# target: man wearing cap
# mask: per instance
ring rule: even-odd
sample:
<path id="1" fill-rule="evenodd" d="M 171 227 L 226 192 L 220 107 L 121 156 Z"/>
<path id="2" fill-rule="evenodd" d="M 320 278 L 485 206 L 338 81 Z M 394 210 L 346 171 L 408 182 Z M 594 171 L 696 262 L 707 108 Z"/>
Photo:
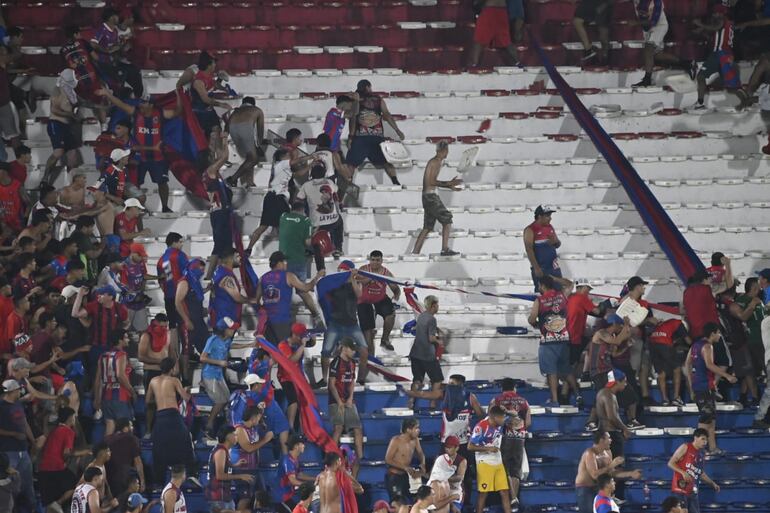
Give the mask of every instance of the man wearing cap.
<path id="1" fill-rule="evenodd" d="M 136 144 L 133 149 L 139 153 L 140 161 L 138 168 L 138 187 L 142 186 L 148 171 L 153 182 L 157 184 L 163 212 L 171 212 L 168 203 L 169 190 L 168 185 L 168 164 L 165 160 L 162 150 L 163 145 L 162 136 L 162 121 L 174 118 L 183 112 L 179 98 L 174 109 L 159 109 L 152 102 L 147 94 L 142 96 L 138 106 L 129 105 L 115 96 L 107 89 L 96 90 L 97 95 L 105 97 L 115 106 L 133 118 L 133 134 Z"/>
<path id="2" fill-rule="evenodd" d="M 396 173 L 395 167 L 385 159 L 380 144 L 385 141 L 383 121 L 387 122 L 397 134 L 399 140 L 403 140 L 404 136 L 388 109 L 384 100 L 379 96 L 373 93 L 370 81 L 363 79 L 358 82 L 356 90 L 358 101 L 354 109 L 355 115 L 351 118 L 350 131 L 352 141 L 345 163 L 355 169 L 359 167 L 368 159 L 372 165 L 379 168 L 383 167 L 394 185 L 400 185 Z"/>
<path id="3" fill-rule="evenodd" d="M 0 400 L 0 451 L 7 455 L 11 467 L 19 473 L 21 480 L 21 493 L 16 499 L 20 512 L 30 512 L 35 509 L 37 501 L 34 486 L 32 462 L 28 451 L 31 444 L 35 444 L 35 439 L 31 429 L 27 422 L 24 408 L 19 400 L 23 391 L 19 382 L 14 379 L 7 379 L 2 384 L 2 396 Z"/>
<path id="4" fill-rule="evenodd" d="M 435 459 L 427 484 L 433 488 L 437 501 L 456 494 L 457 499 L 443 508 L 437 509 L 435 513 L 446 513 L 450 511 L 457 513 L 462 511 L 464 494 L 463 485 L 468 463 L 466 459 L 459 454 L 460 442 L 459 438 L 453 435 L 446 438 L 444 442 L 444 452 Z"/>
<path id="5" fill-rule="evenodd" d="M 542 276 L 547 275 L 558 277 L 563 276 L 558 261 L 556 249 L 561 246 L 561 242 L 558 238 L 551 223 L 552 213 L 556 212 L 551 208 L 540 205 L 534 210 L 535 221 L 524 229 L 523 238 L 526 253 L 530 263 L 535 292 L 539 292 L 538 281 Z"/>
<path id="6" fill-rule="evenodd" d="M 329 400 L 329 410 L 333 428 L 333 440 L 338 444 L 343 432 L 353 431 L 357 460 L 353 468 L 353 477 L 357 476 L 359 463 L 363 457 L 363 436 L 362 425 L 354 398 L 356 375 L 356 365 L 353 359 L 357 348 L 356 342 L 351 337 L 344 337 L 340 343 L 340 351 L 338 356 L 333 359 L 330 365 L 328 378 Z"/>
<path id="7" fill-rule="evenodd" d="M 94 290 L 96 299 L 83 305 L 83 301 L 88 293 L 88 287 L 81 287 L 74 301 L 72 311 L 72 317 L 79 319 L 83 325 L 89 327 L 89 342 L 91 346 L 89 357 L 89 377 L 93 379 L 96 369 L 97 360 L 102 353 L 108 350 L 116 332 L 121 328 L 125 328 L 128 318 L 128 312 L 125 306 L 115 302 L 116 291 L 111 287 L 105 286 Z"/>
<path id="8" fill-rule="evenodd" d="M 145 208 L 139 200 L 135 198 L 130 198 L 125 201 L 122 212 L 115 217 L 114 228 L 114 233 L 120 237 L 120 252 L 122 257 L 127 257 L 129 252 L 129 247 L 136 238 L 151 236 L 152 232 L 147 228 L 143 228 L 141 216 L 145 213 Z"/>
<path id="9" fill-rule="evenodd" d="M 158 277 L 148 274 L 146 265 L 147 253 L 143 243 L 130 243 L 129 249 L 130 253 L 123 263 L 121 270 L 121 283 L 123 287 L 121 302 L 127 306 L 129 313 L 128 323 L 131 330 L 140 333 L 148 328 L 148 321 L 146 308 L 149 298 L 145 293 L 146 280 Z"/>
<path id="10" fill-rule="evenodd" d="M 267 430 L 277 435 L 281 446 L 282 454 L 286 454 L 290 427 L 283 411 L 274 398 L 274 392 L 271 381 L 263 378 L 258 373 L 247 374 L 243 381 L 248 387 L 247 391 L 239 390 L 233 393 L 230 400 L 231 416 L 231 422 L 235 425 L 246 409 L 260 406 L 263 410 L 263 417 Z M 243 394 L 243 401 L 235 400 L 235 394 Z M 265 373 L 265 378 L 269 378 L 270 365 Z M 263 351 L 258 348 L 254 351 Z"/>
<path id="11" fill-rule="evenodd" d="M 545 402 L 548 407 L 559 406 L 559 378 L 564 379 L 575 394 L 577 404 L 582 405 L 582 397 L 578 386 L 569 364 L 569 351 L 568 347 L 570 335 L 567 326 L 567 298 L 564 292 L 568 293 L 572 288 L 571 281 L 549 275 L 545 275 L 538 278 L 538 283 L 540 295 L 534 302 L 529 317 L 530 325 L 539 329 L 541 333 L 538 356 L 541 375 L 546 375 L 551 396 L 550 401 Z M 557 282 L 561 284 L 563 288 L 557 288 Z"/>
<path id="12" fill-rule="evenodd" d="M 233 343 L 233 338 L 241 325 L 228 317 L 223 317 L 218 320 L 214 328 L 214 332 L 208 339 L 200 358 L 202 364 L 201 379 L 207 394 L 214 404 L 208 418 L 206 425 L 206 432 L 209 437 L 213 438 L 214 421 L 227 404 L 230 394 L 224 374 L 224 369 L 228 368 L 228 357 L 230 349 L 243 349 L 253 347 L 253 343 Z"/>
<path id="13" fill-rule="evenodd" d="M 286 257 L 280 250 L 271 254 L 269 261 L 270 271 L 262 275 L 257 289 L 255 302 L 261 303 L 267 315 L 267 324 L 265 330 L 265 338 L 275 345 L 289 336 L 292 321 L 291 304 L 293 289 L 303 292 L 311 292 L 321 277 L 325 275 L 325 271 L 321 270 L 308 282 L 301 281 L 294 273 L 288 271 Z"/>
<path id="14" fill-rule="evenodd" d="M 330 360 L 341 340 L 346 337 L 352 338 L 357 343 L 360 363 L 358 380 L 359 384 L 364 384 L 368 370 L 368 348 L 363 334 L 358 323 L 358 317 L 357 304 L 362 294 L 362 286 L 358 278 L 358 273 L 353 262 L 349 260 L 343 260 L 338 266 L 338 271 L 350 271 L 349 279 L 341 286 L 333 289 L 326 294 L 326 298 L 331 305 L 328 321 L 327 330 L 325 334 L 321 354 L 321 360 L 323 377 L 318 386 L 324 386 Z"/>
<path id="15" fill-rule="evenodd" d="M 583 279 L 578 279 L 575 283 L 575 291 L 569 295 L 567 302 L 567 328 L 570 338 L 569 353 L 569 360 L 575 376 L 580 376 L 585 366 L 579 366 L 581 357 L 587 346 L 590 341 L 590 337 L 586 333 L 586 329 L 588 314 L 597 317 L 602 316 L 603 312 L 601 307 L 594 304 L 589 295 L 593 288 L 587 280 Z"/>
<path id="16" fill-rule="evenodd" d="M 146 197 L 142 191 L 135 185 L 127 180 L 125 168 L 128 164 L 131 154 L 131 150 L 116 148 L 110 152 L 110 159 L 111 163 L 102 171 L 100 177 L 96 183 L 88 188 L 91 190 L 102 194 L 113 203 L 117 205 L 123 205 L 126 199 L 134 198 L 138 199 L 142 204 L 146 201 Z"/>
<path id="17" fill-rule="evenodd" d="M 304 372 L 304 354 L 308 343 L 314 344 L 315 340 L 309 336 L 307 328 L 303 323 L 293 323 L 290 328 L 290 335 L 278 344 L 278 349 L 289 359 L 296 365 L 300 372 Z M 290 426 L 294 427 L 296 418 L 298 406 L 298 400 L 295 386 L 286 370 L 279 366 L 277 377 L 283 391 L 287 403 L 286 416 Z"/>
<path id="18" fill-rule="evenodd" d="M 36 366 L 26 358 L 20 357 L 9 360 L 7 365 L 8 377 L 17 381 L 21 387 L 21 392 L 20 397 L 23 402 L 31 402 L 35 400 L 40 401 L 53 401 L 57 397 L 41 391 L 36 388 L 30 383 L 29 379 L 31 372 Z"/>
<path id="19" fill-rule="evenodd" d="M 607 374 L 607 382 L 605 386 L 597 392 L 596 399 L 596 409 L 598 420 L 598 426 L 599 430 L 609 432 L 612 438 L 611 449 L 612 454 L 616 456 L 624 456 L 624 440 L 632 435 L 631 429 L 621 419 L 619 415 L 619 407 L 617 397 L 628 385 L 625 374 L 620 369 L 612 369 Z"/>

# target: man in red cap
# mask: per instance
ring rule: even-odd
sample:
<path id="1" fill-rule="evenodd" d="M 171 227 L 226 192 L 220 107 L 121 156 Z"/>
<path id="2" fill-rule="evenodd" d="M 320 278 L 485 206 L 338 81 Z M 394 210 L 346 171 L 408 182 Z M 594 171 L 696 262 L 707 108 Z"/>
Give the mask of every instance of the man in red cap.
<path id="1" fill-rule="evenodd" d="M 288 359 L 295 363 L 300 371 L 303 371 L 303 361 L 305 350 L 309 342 L 311 347 L 315 344 L 315 340 L 308 335 L 308 331 L 306 325 L 301 323 L 294 323 L 291 327 L 291 331 L 288 338 L 279 343 L 278 348 Z M 287 404 L 286 416 L 290 426 L 294 428 L 298 407 L 298 400 L 295 386 L 286 370 L 279 367 L 277 377 L 285 396 Z"/>
<path id="2" fill-rule="evenodd" d="M 460 439 L 453 435 L 446 438 L 444 442 L 444 453 L 437 457 L 432 468 L 427 485 L 432 487 L 435 493 L 436 502 L 456 494 L 458 499 L 435 511 L 435 513 L 448 513 L 451 508 L 452 513 L 461 513 L 463 504 L 463 482 L 467 468 L 467 460 L 459 454 Z"/>

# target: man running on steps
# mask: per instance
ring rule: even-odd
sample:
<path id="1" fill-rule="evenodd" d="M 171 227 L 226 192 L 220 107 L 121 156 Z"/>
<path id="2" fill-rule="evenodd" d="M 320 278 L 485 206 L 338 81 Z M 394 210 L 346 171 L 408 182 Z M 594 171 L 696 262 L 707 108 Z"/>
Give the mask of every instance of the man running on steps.
<path id="1" fill-rule="evenodd" d="M 234 174 L 226 179 L 229 187 L 235 187 L 240 179 L 241 185 L 248 187 L 254 187 L 254 167 L 260 162 L 265 160 L 265 150 L 263 146 L 264 134 L 264 113 L 256 104 L 254 97 L 243 97 L 241 105 L 232 111 L 226 122 L 226 131 L 229 133 L 239 155 L 244 160 Z"/>
<path id="2" fill-rule="evenodd" d="M 385 141 L 383 120 L 393 128 L 400 140 L 404 140 L 404 135 L 399 129 L 395 120 L 390 113 L 384 100 L 372 92 L 371 83 L 365 79 L 358 82 L 356 92 L 358 96 L 358 102 L 354 109 L 357 114 L 351 119 L 350 132 L 353 139 L 345 162 L 355 170 L 367 160 L 376 167 L 384 169 L 394 185 L 400 185 L 396 173 L 395 167 L 386 160 L 380 147 L 381 143 Z"/>
<path id="3" fill-rule="evenodd" d="M 440 141 L 436 146 L 436 155 L 428 161 L 423 178 L 422 203 L 424 210 L 424 223 L 415 243 L 412 254 L 420 254 L 423 245 L 429 233 L 434 229 L 437 220 L 442 226 L 442 241 L 441 256 L 454 256 L 460 253 L 449 249 L 449 237 L 451 230 L 453 216 L 445 206 L 437 193 L 437 188 L 445 188 L 455 191 L 461 191 L 462 180 L 456 177 L 448 181 L 437 180 L 444 161 L 448 155 L 448 142 Z"/>
<path id="4" fill-rule="evenodd" d="M 481 59 L 483 48 L 501 48 L 505 50 L 511 65 L 519 65 L 519 59 L 517 51 L 511 39 L 506 0 L 474 0 L 474 8 L 480 8 L 480 12 L 476 22 L 469 66 L 473 68 L 478 66 Z"/>
<path id="5" fill-rule="evenodd" d="M 715 392 L 716 394 L 715 377 L 720 376 L 732 384 L 737 382 L 735 375 L 729 374 L 714 363 L 714 355 L 713 344 L 719 341 L 722 335 L 718 324 L 709 321 L 703 328 L 703 337 L 692 344 L 685 364 L 686 368 L 691 375 L 692 386 L 695 393 L 695 399 L 700 415 L 698 423 L 698 427 L 706 430 L 708 434 L 710 453 L 717 456 L 725 453 L 717 447 L 715 429 L 716 415 Z"/>
<path id="6" fill-rule="evenodd" d="M 697 63 L 693 60 L 680 59 L 665 51 L 665 44 L 664 40 L 669 28 L 664 8 L 663 0 L 634 0 L 638 22 L 642 29 L 645 43 L 644 52 L 644 65 L 645 75 L 641 81 L 633 85 L 633 87 L 648 87 L 653 85 L 652 78 L 653 67 L 656 63 L 670 65 L 681 69 L 688 73 L 691 79 L 695 80 L 697 69 Z"/>

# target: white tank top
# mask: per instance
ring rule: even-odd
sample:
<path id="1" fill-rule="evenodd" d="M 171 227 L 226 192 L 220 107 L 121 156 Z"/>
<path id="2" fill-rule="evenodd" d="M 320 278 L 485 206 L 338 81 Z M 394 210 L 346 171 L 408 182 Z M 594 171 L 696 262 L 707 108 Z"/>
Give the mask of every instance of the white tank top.
<path id="1" fill-rule="evenodd" d="M 88 483 L 84 483 L 76 487 L 74 491 L 71 503 L 71 513 L 98 513 L 96 512 L 91 512 L 88 503 L 88 496 L 92 491 L 96 491 L 95 487 Z"/>
<path id="2" fill-rule="evenodd" d="M 450 478 L 454 476 L 457 470 L 458 465 L 452 462 L 449 456 L 445 454 L 441 454 L 436 458 L 427 484 L 430 486 L 432 482 L 437 481 L 441 482 L 445 481 L 448 482 Z M 449 483 L 449 486 L 451 494 L 458 494 L 459 498 L 457 502 L 463 502 L 463 495 L 462 482 L 455 483 Z"/>
<path id="3" fill-rule="evenodd" d="M 471 410 L 469 409 L 459 413 L 455 419 L 451 421 L 447 420 L 446 414 L 442 412 L 442 426 L 441 439 L 443 443 L 448 436 L 456 436 L 459 440 L 461 444 L 467 444 L 470 432 L 470 426 Z"/>
<path id="4" fill-rule="evenodd" d="M 165 494 L 170 491 L 176 493 L 177 499 L 174 504 L 174 513 L 187 513 L 186 503 L 182 491 L 170 482 L 162 489 L 161 498 L 161 504 L 165 504 L 164 503 Z"/>

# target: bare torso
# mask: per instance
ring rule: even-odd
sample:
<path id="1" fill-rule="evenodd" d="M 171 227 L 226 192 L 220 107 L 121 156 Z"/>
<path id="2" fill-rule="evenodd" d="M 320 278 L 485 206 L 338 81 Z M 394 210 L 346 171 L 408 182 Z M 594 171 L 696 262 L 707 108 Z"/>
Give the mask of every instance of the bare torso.
<path id="1" fill-rule="evenodd" d="M 407 467 L 411 464 L 415 451 L 417 442 L 406 434 L 402 434 L 396 436 L 391 439 L 391 443 L 395 450 L 393 456 L 393 463 L 399 467 Z M 399 469 L 390 466 L 387 471 L 392 474 L 404 474 L 404 472 Z"/>
<path id="2" fill-rule="evenodd" d="M 341 513 L 341 506 L 339 489 L 335 474 L 326 468 L 319 476 L 318 480 L 322 499 L 320 505 L 320 513 Z"/>
<path id="3" fill-rule="evenodd" d="M 597 469 L 601 469 L 607 467 L 613 458 L 609 450 L 599 452 L 597 453 L 592 447 L 585 450 L 582 456 L 579 464 L 578 471 L 575 481 L 575 485 L 581 487 L 593 487 L 596 483 L 588 470 L 589 463 L 592 466 L 592 460 L 595 460 Z"/>
<path id="4" fill-rule="evenodd" d="M 614 425 L 611 419 L 617 418 L 618 412 L 618 404 L 616 396 L 609 389 L 605 388 L 596 395 L 596 408 L 599 425 L 599 429 L 605 431 L 618 431 L 618 427 Z"/>
<path id="5" fill-rule="evenodd" d="M 428 161 L 424 174 L 423 183 L 423 194 L 435 193 L 437 188 L 435 184 L 438 175 L 442 165 L 442 159 L 438 157 L 434 157 Z"/>
<path id="6" fill-rule="evenodd" d="M 233 110 L 231 116 L 230 114 L 229 123 L 231 125 L 235 124 L 250 123 L 255 123 L 257 119 L 259 111 L 256 107 L 252 106 L 240 106 Z"/>
<path id="7" fill-rule="evenodd" d="M 142 354 L 143 345 L 146 345 L 147 356 L 151 358 L 161 360 L 169 356 L 169 343 L 165 344 L 160 352 L 153 351 L 149 335 L 146 333 L 141 335 L 139 353 Z M 155 370 L 160 370 L 159 364 L 143 362 L 144 369 Z"/>
<path id="8" fill-rule="evenodd" d="M 152 379 L 149 386 L 152 390 L 157 407 L 157 411 L 165 409 L 178 409 L 177 396 L 177 388 L 179 384 L 178 378 L 166 375 L 161 375 Z"/>
<path id="9" fill-rule="evenodd" d="M 449 497 L 451 493 L 449 483 L 448 481 L 434 481 L 430 484 L 434 491 L 434 498 L 436 503 L 440 502 L 443 499 Z M 433 509 L 434 513 L 448 513 L 450 509 L 450 504 L 446 504 L 445 507 Z"/>

